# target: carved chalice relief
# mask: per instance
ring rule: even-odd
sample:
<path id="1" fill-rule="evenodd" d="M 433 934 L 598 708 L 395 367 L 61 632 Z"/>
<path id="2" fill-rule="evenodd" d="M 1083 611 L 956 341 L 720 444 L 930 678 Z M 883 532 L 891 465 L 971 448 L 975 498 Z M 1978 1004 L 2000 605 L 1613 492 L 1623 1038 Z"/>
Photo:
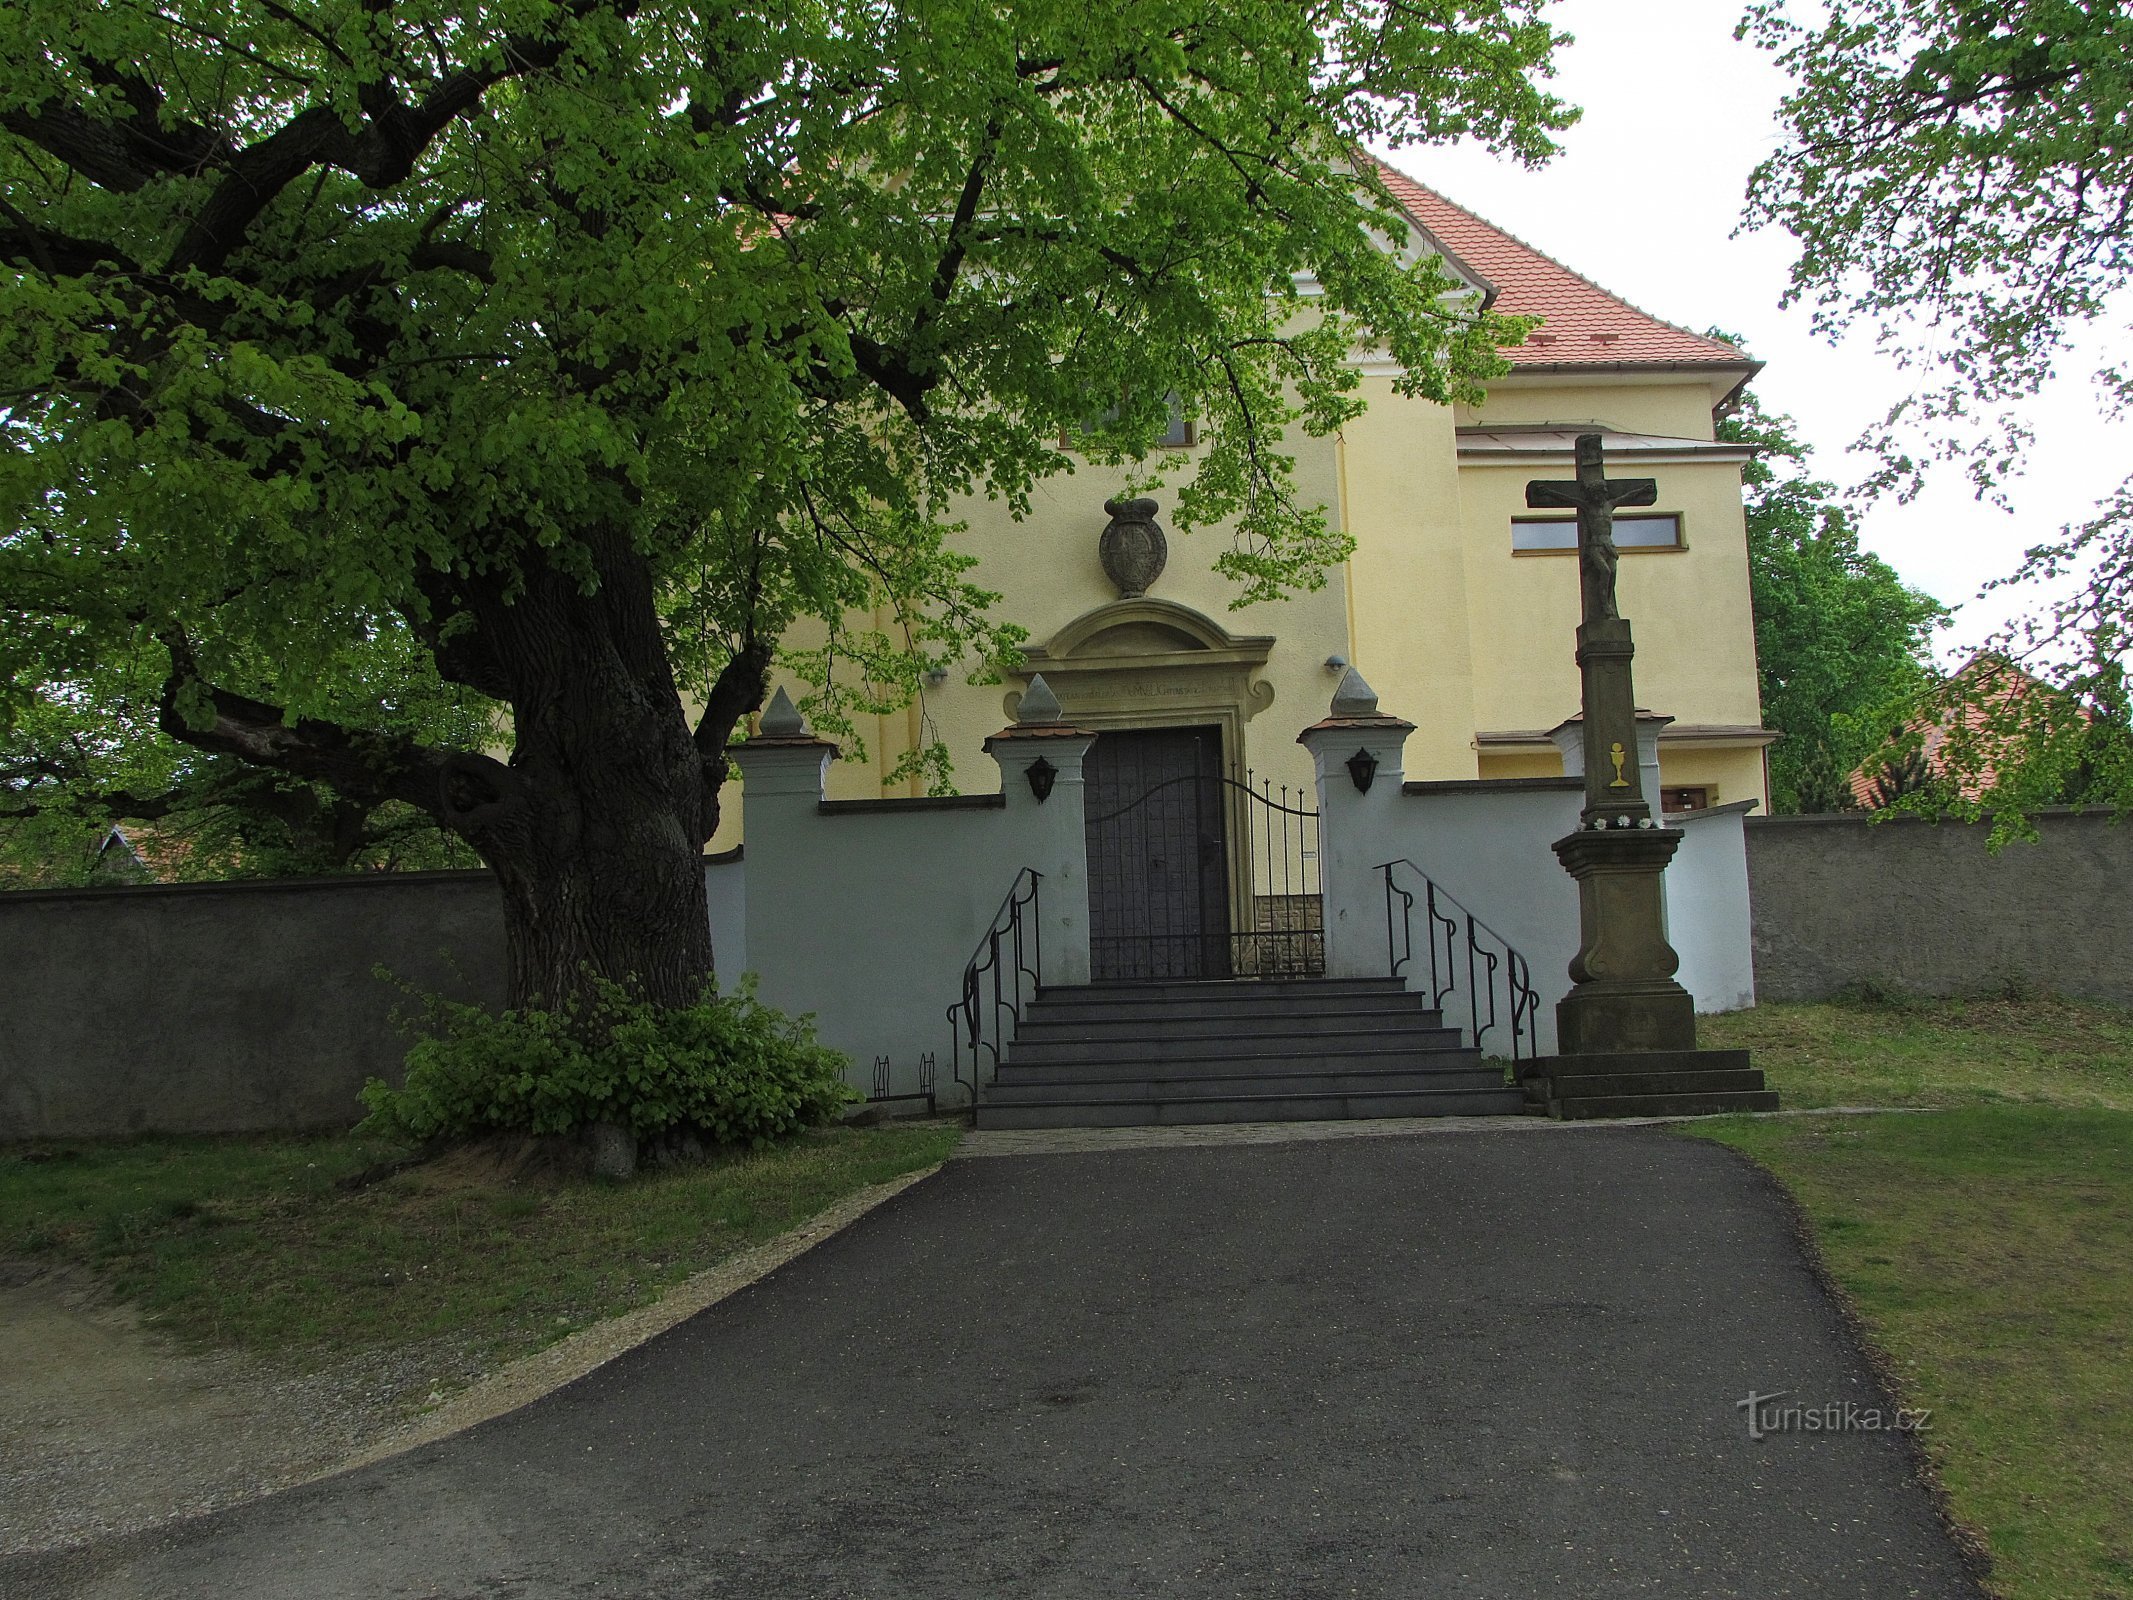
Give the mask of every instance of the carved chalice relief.
<path id="1" fill-rule="evenodd" d="M 1158 504 L 1153 498 L 1107 499 L 1104 507 L 1110 518 L 1100 537 L 1098 555 L 1104 570 L 1118 588 L 1121 599 L 1142 596 L 1161 575 L 1167 563 L 1167 540 L 1156 519 Z"/>
<path id="2" fill-rule="evenodd" d="M 1622 742 L 1614 742 L 1610 748 L 1609 755 L 1613 766 L 1614 776 L 1609 788 L 1626 788 L 1630 786 L 1625 774 L 1626 749 Z"/>

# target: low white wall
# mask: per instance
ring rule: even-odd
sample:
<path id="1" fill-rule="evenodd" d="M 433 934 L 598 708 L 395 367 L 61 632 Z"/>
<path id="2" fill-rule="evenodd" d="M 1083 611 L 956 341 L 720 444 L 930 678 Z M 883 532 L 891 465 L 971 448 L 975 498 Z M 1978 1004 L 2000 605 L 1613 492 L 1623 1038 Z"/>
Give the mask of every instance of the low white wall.
<path id="1" fill-rule="evenodd" d="M 1051 983 L 1087 982 L 1088 956 L 1081 762 L 1088 740 L 1004 740 L 994 751 L 1003 769 L 1001 793 L 939 801 L 822 801 L 828 747 L 740 747 L 747 798 L 745 949 L 764 1001 L 787 1011 L 813 1013 L 823 1042 L 853 1057 L 852 1082 L 869 1088 L 874 1058 L 889 1057 L 893 1093 L 916 1090 L 924 1054 L 936 1059 L 936 1090 L 944 1106 L 957 1103 L 948 1009 L 960 995 L 963 972 L 1022 868 L 1040 872 L 1038 937 L 1042 978 Z M 1059 772 L 1048 800 L 1036 801 L 1024 771 L 1041 753 Z"/>
<path id="2" fill-rule="evenodd" d="M 1405 858 L 1527 961 L 1540 1004 L 1536 1019 L 1539 1053 L 1555 1050 L 1555 1004 L 1570 988 L 1567 966 L 1578 948 L 1580 911 L 1577 886 L 1557 861 L 1549 846 L 1577 828 L 1582 788 L 1561 779 L 1512 780 L 1417 784 L 1403 791 L 1395 835 L 1383 838 L 1381 860 Z M 1412 990 L 1430 984 L 1423 938 L 1424 909 L 1418 902 L 1414 916 L 1416 961 L 1404 973 Z M 1452 963 L 1457 988 L 1445 1002 L 1448 1023 L 1465 1025 L 1467 1000 L 1463 959 Z M 1483 1037 L 1483 1047 L 1493 1054 L 1509 1054 L 1508 1030 L 1500 1028 Z M 1399 880 L 1414 893 L 1409 876 Z"/>
<path id="3" fill-rule="evenodd" d="M 1681 959 L 1676 979 L 1693 995 L 1699 1013 L 1744 1009 L 1755 1004 L 1753 937 L 1745 830 L 1746 813 L 1756 804 L 1751 801 L 1667 818 L 1669 826 L 1681 829 L 1685 838 L 1663 877 L 1668 917 L 1668 937 Z"/>
<path id="4" fill-rule="evenodd" d="M 1428 922 L 1421 881 L 1424 877 L 1526 959 L 1540 1007 L 1536 1020 L 1538 1053 L 1556 1050 L 1555 1005 L 1571 988 L 1568 968 L 1580 945 L 1579 889 L 1553 853 L 1552 844 L 1576 831 L 1584 796 L 1578 779 L 1550 778 L 1404 783 L 1401 760 L 1409 725 L 1390 717 L 1330 718 L 1305 733 L 1318 773 L 1329 973 L 1336 976 L 1384 976 L 1390 969 L 1383 863 L 1405 859 L 1415 870 L 1395 877 L 1417 900 L 1408 918 L 1413 956 L 1401 972 L 1412 991 L 1430 989 Z M 1730 1010 L 1753 1004 L 1752 944 L 1742 804 L 1675 820 L 1685 838 L 1664 880 L 1671 941 L 1682 959 L 1677 977 L 1703 1012 Z M 1462 924 L 1453 961 L 1436 976 L 1448 1024 L 1470 1027 Z M 1358 791 L 1346 765 L 1359 749 L 1377 761 L 1376 777 L 1367 791 Z M 1481 1040 L 1489 1054 L 1510 1053 L 1509 1030 L 1498 1027 Z M 1498 990 L 1498 1017 L 1509 998 L 1504 986 Z"/>
<path id="5" fill-rule="evenodd" d="M 746 878 L 742 849 L 737 848 L 706 859 L 704 873 L 715 970 L 721 974 L 739 974 L 748 970 L 746 927 Z M 728 986 L 722 976 L 722 990 Z"/>

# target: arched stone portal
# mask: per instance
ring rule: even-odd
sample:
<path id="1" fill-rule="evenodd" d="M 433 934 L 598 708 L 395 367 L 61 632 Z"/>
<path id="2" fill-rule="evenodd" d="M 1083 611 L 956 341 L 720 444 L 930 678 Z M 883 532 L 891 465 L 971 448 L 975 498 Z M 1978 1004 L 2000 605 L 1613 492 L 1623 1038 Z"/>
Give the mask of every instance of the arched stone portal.
<path id="1" fill-rule="evenodd" d="M 1241 781 L 1246 763 L 1245 724 L 1274 703 L 1274 687 L 1258 679 L 1275 641 L 1270 637 L 1234 637 L 1209 616 L 1170 601 L 1139 595 L 1104 604 L 1064 625 L 1043 645 L 1029 648 L 1020 678 L 1042 673 L 1072 723 L 1095 730 L 1213 725 L 1221 729 L 1225 773 Z M 1019 706 L 1020 692 L 1010 693 L 1005 709 L 1012 720 Z"/>
<path id="2" fill-rule="evenodd" d="M 1043 673 L 1069 722 L 1099 733 L 1088 770 L 1092 961 L 1099 977 L 1145 978 L 1243 976 L 1265 970 L 1278 944 L 1292 955 L 1296 939 L 1270 941 L 1269 934 L 1303 925 L 1300 912 L 1278 901 L 1308 899 L 1316 916 L 1315 843 L 1310 894 L 1282 896 L 1304 864 L 1287 862 L 1244 787 L 1250 770 L 1245 725 L 1275 702 L 1274 688 L 1260 679 L 1275 640 L 1237 636 L 1192 608 L 1142 594 L 1125 597 L 1077 617 L 1028 653 L 1021 676 Z M 1017 715 L 1021 695 L 1009 695 L 1006 712 Z"/>

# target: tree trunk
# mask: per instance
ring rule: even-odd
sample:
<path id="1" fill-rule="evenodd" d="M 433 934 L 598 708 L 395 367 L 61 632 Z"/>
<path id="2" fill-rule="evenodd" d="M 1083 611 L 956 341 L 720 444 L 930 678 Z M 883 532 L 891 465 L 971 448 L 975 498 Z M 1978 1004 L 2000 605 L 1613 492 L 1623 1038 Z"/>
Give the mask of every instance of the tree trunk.
<path id="1" fill-rule="evenodd" d="M 693 1002 L 714 969 L 702 860 L 705 819 L 717 814 L 705 795 L 706 771 L 672 677 L 646 566 L 624 539 L 591 540 L 600 577 L 598 591 L 587 595 L 580 579 L 543 566 L 522 573 L 523 585 L 507 603 L 495 596 L 477 601 L 475 612 L 483 642 L 508 681 L 514 721 L 510 793 L 496 794 L 491 778 L 470 776 L 465 792 L 446 794 L 461 831 L 487 859 L 503 890 L 511 1005 L 549 1009 L 588 990 L 591 977 L 622 983 L 661 1005 Z"/>

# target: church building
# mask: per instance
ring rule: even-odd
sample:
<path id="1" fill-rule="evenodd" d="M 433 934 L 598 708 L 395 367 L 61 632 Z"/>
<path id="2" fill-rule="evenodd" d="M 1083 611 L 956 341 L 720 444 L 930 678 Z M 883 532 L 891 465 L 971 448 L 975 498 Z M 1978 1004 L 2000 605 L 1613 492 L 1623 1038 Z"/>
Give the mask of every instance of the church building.
<path id="1" fill-rule="evenodd" d="M 1365 411 L 1332 437 L 1291 437 L 1298 497 L 1325 506 L 1354 549 L 1320 588 L 1249 606 L 1214 568 L 1220 534 L 1168 530 L 1162 492 L 1128 500 L 1115 473 L 1091 464 L 1044 482 L 1021 517 L 985 500 L 960 507 L 977 580 L 1030 635 L 1024 662 L 1001 683 L 943 674 L 913 706 L 863 726 L 864 754 L 816 738 L 782 691 L 738 754 L 741 804 L 715 850 L 748 831 L 746 857 L 716 868 L 713 898 L 745 932 L 722 947 L 763 976 L 766 999 L 820 1013 L 824 1039 L 874 1065 L 877 1096 L 970 1097 L 984 1119 L 1017 1095 L 1059 1100 L 1013 1116 L 1186 1121 L 1245 1115 L 1400 1115 L 1516 1109 L 1521 1095 L 1492 1067 L 1415 1056 L 1441 1018 L 1447 1048 L 1528 1061 L 1551 1050 L 1581 940 L 1583 879 L 1562 844 L 1590 827 L 1652 829 L 1640 946 L 1688 1039 L 1691 1012 L 1752 1004 L 1742 816 L 1768 799 L 1741 485 L 1748 449 L 1716 440 L 1716 424 L 1758 368 L 1739 349 L 1658 320 L 1403 174 L 1381 169 L 1420 246 L 1498 311 L 1540 319 L 1478 406 L 1447 406 L 1397 394 L 1390 364 L 1357 353 Z M 1618 731 L 1588 783 L 1576 640 L 1589 593 L 1574 520 L 1569 507 L 1580 436 L 1600 435 L 1619 551 L 1605 604 L 1635 628 L 1634 705 L 1595 700 Z M 1225 1016 L 1246 1003 L 1270 1008 L 1253 1030 L 1254 1065 L 1186 1084 L 1165 1062 L 1185 1048 L 1237 1052 L 1236 1039 L 1161 1038 L 1165 1005 Z M 1332 985 L 1308 1005 L 1377 1007 L 1392 1035 L 1328 1046 L 1324 1019 L 1271 1014 L 1301 1004 L 1296 981 Z M 906 752 L 939 743 L 954 761 L 955 798 L 888 775 Z M 1581 815 L 1594 785 L 1637 797 L 1618 821 Z M 1016 1031 L 1027 1010 L 1073 1003 L 1095 1010 Z M 1168 450 L 1195 451 L 1190 417 L 1178 417 Z M 1113 1082 L 1145 1057 L 1147 1083 Z"/>
<path id="2" fill-rule="evenodd" d="M 1617 516 L 1622 610 L 1637 628 L 1639 703 L 1661 718 L 1657 763 L 1667 812 L 1767 799 L 1764 750 L 1775 736 L 1761 726 L 1740 478 L 1747 449 L 1714 440 L 1714 424 L 1759 366 L 1737 349 L 1659 320 L 1387 165 L 1380 170 L 1427 248 L 1501 312 L 1543 318 L 1479 407 L 1448 407 L 1395 394 L 1390 367 L 1362 363 L 1366 413 L 1327 439 L 1292 436 L 1300 498 L 1325 504 L 1356 549 L 1321 590 L 1231 610 L 1234 588 L 1213 571 L 1215 532 L 1181 538 L 1165 527 L 1167 560 L 1150 561 L 1143 530 L 1119 529 L 1108 543 L 1139 552 L 1105 563 L 1108 493 L 1101 470 L 1082 470 L 1041 488 L 1025 520 L 983 501 L 968 508 L 977 581 L 1002 594 L 999 610 L 1032 633 L 1025 672 L 1005 685 L 929 684 L 920 703 L 866 727 L 866 761 L 839 760 L 827 780 L 834 799 L 922 794 L 915 780 L 882 781 L 907 749 L 936 737 L 945 742 L 964 790 L 992 786 L 983 741 L 1011 717 L 1027 676 L 1041 672 L 1073 723 L 1105 733 L 1091 781 L 1120 764 L 1139 782 L 1204 762 L 1231 778 L 1308 790 L 1310 772 L 1294 737 L 1351 663 L 1416 731 L 1406 748 L 1409 780 L 1511 779 L 1559 775 L 1566 769 L 1552 732 L 1577 713 L 1579 692 L 1572 650 L 1579 594 L 1573 513 L 1525 509 L 1528 480 L 1567 477 L 1576 434 L 1601 430 L 1610 473 L 1657 480 L 1657 505 Z M 1191 453 L 1189 418 L 1175 437 Z"/>

